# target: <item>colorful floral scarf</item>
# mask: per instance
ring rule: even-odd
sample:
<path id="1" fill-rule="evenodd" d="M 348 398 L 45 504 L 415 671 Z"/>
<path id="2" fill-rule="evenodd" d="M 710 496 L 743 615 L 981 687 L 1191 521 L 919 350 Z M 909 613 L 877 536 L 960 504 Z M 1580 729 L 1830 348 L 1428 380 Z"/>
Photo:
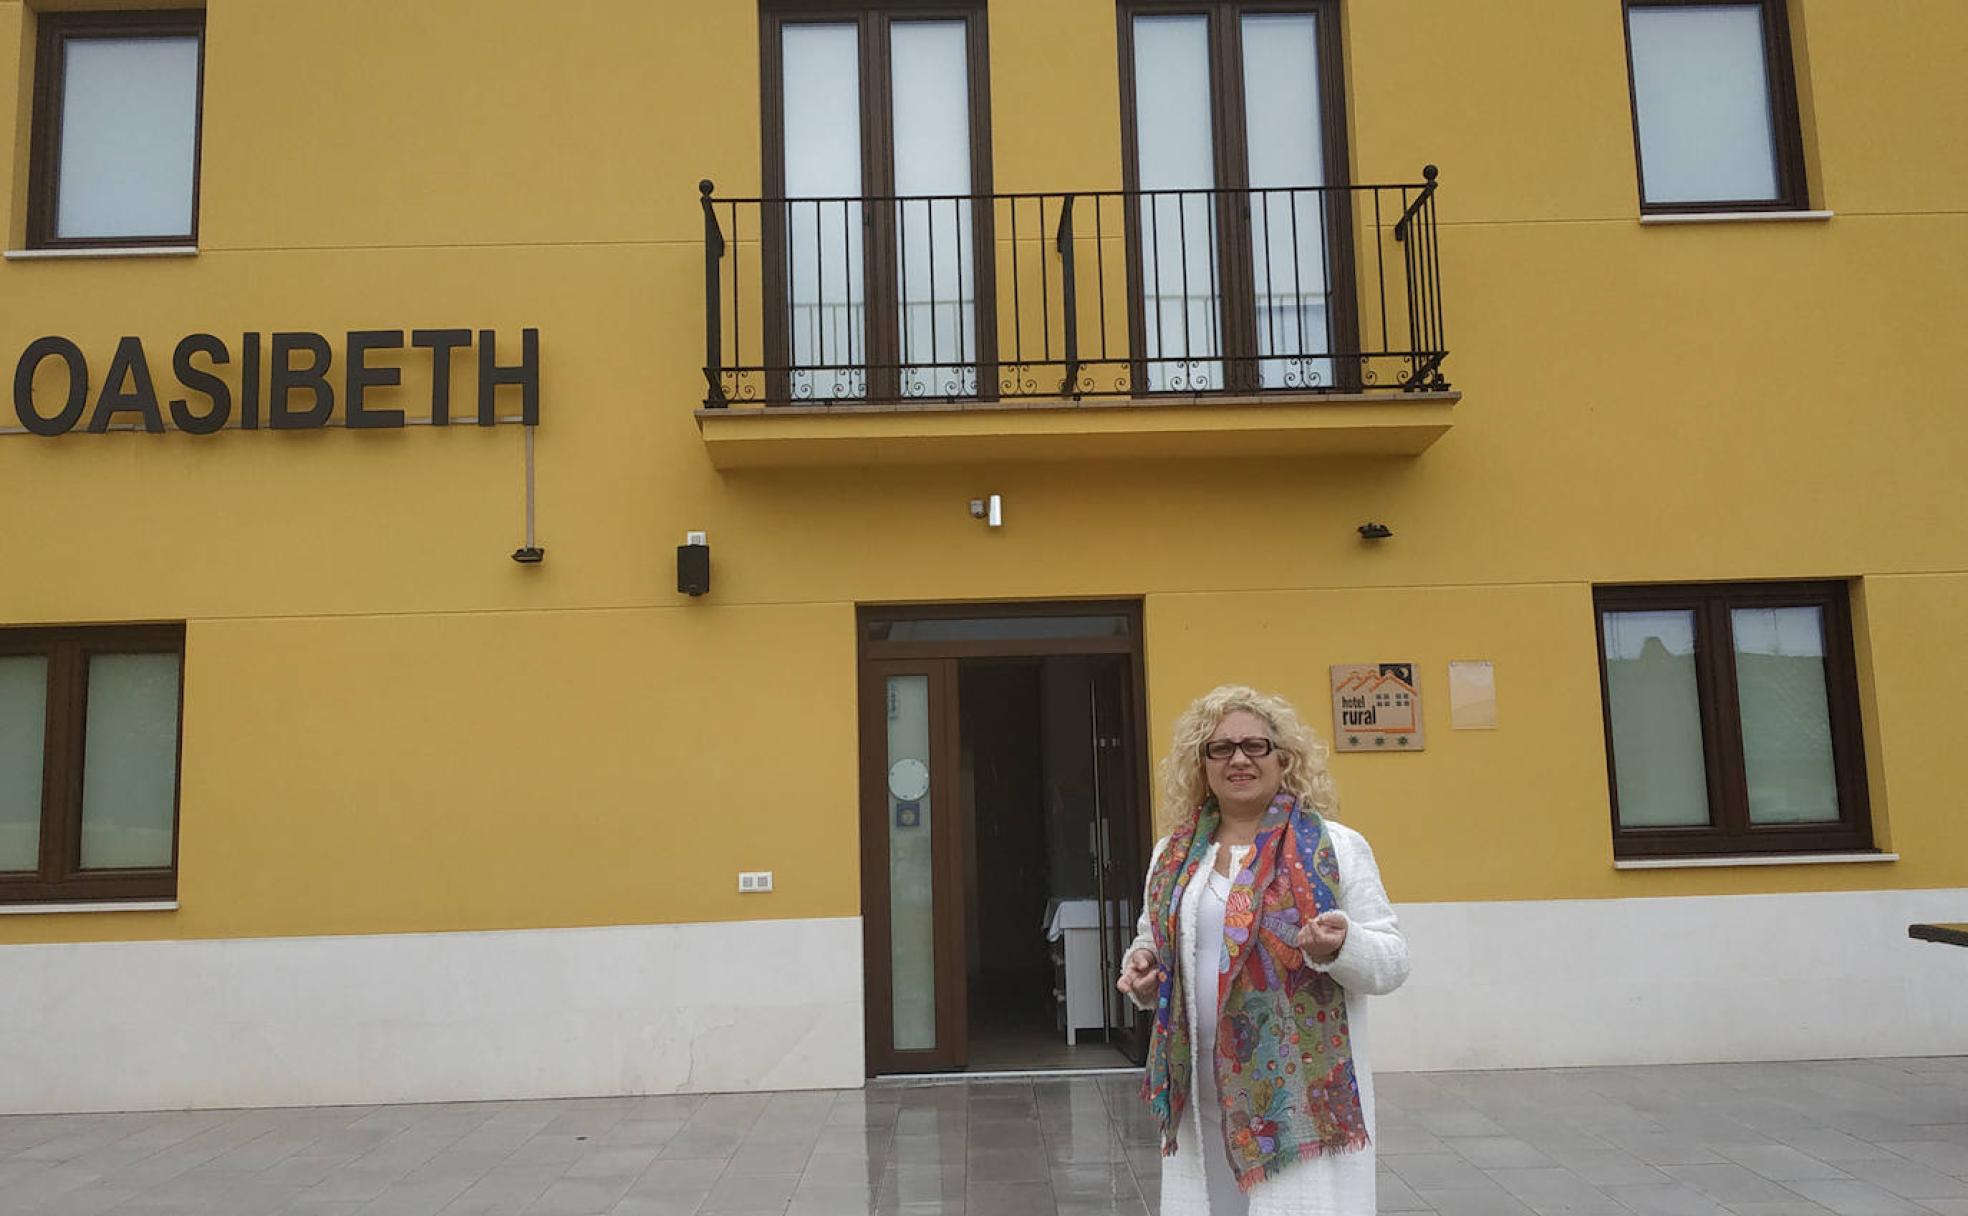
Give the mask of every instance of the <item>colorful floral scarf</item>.
<path id="1" fill-rule="evenodd" d="M 1225 917 L 1221 970 L 1214 985 L 1198 985 L 1197 998 L 1218 1000 L 1217 1040 L 1210 1055 L 1222 1100 L 1227 1154 L 1240 1188 L 1245 1190 L 1304 1158 L 1365 1148 L 1369 1138 L 1359 1098 L 1343 992 L 1327 974 L 1305 965 L 1295 939 L 1302 921 L 1337 907 L 1340 878 L 1329 833 L 1321 816 L 1282 792 L 1271 802 L 1244 864 L 1233 877 Z M 1208 854 L 1221 816 L 1213 797 L 1170 836 L 1146 891 L 1156 953 L 1165 963 L 1143 1091 L 1160 1123 L 1163 1155 L 1171 1155 L 1194 1081 L 1194 1060 L 1184 987 L 1198 978 L 1182 975 L 1178 926 L 1182 898 Z"/>

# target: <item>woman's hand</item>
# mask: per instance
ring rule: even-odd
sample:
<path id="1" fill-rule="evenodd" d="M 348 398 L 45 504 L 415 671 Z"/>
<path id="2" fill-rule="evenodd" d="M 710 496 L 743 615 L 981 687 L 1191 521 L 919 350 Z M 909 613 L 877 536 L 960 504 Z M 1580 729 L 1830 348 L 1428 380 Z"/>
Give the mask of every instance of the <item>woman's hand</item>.
<path id="1" fill-rule="evenodd" d="M 1124 962 L 1122 972 L 1117 982 L 1117 989 L 1140 1003 L 1150 1000 L 1159 988 L 1161 980 L 1161 971 L 1158 958 L 1153 950 L 1141 948 L 1132 952 Z"/>
<path id="2" fill-rule="evenodd" d="M 1298 932 L 1296 945 L 1313 962 L 1323 964 L 1333 962 L 1347 938 L 1348 921 L 1345 915 L 1337 911 L 1328 911 L 1303 924 Z"/>

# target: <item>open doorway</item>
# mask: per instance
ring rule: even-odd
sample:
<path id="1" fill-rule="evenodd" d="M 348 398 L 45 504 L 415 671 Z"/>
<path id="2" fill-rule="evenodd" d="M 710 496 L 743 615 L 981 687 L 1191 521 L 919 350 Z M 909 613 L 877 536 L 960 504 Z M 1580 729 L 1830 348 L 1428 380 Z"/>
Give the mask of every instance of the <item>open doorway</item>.
<path id="1" fill-rule="evenodd" d="M 975 659 L 959 662 L 960 775 L 970 829 L 966 883 L 969 1068 L 980 1071 L 1129 1066 L 1133 1063 L 1113 1029 L 1122 1012 L 1108 976 L 1118 969 L 1114 945 L 1103 951 L 1097 902 L 1104 892 L 1096 781 L 1098 749 L 1092 698 L 1096 665 L 1123 662 L 1116 656 L 1065 655 L 1031 659 Z M 1110 900 L 1110 918 L 1119 922 L 1126 900 Z M 1112 942 L 1132 937 L 1131 925 L 1117 925 Z"/>
<path id="2" fill-rule="evenodd" d="M 1122 951 L 1135 932 L 1147 820 L 1141 720 L 1139 606 L 1125 605 L 1004 605 L 964 608 L 862 610 L 863 859 L 870 1073 L 1126 1068 L 1140 1062 L 1144 1019 L 1111 988 Z"/>

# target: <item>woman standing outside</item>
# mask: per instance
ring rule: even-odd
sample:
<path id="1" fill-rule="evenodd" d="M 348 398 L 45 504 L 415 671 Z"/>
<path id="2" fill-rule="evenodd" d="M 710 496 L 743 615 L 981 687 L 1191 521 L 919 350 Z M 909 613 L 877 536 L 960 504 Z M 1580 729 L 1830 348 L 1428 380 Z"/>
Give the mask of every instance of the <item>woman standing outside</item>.
<path id="1" fill-rule="evenodd" d="M 1301 723 L 1288 701 L 1241 686 L 1223 686 L 1194 701 L 1177 721 L 1173 746 L 1159 766 L 1164 810 L 1175 824 L 1150 861 L 1143 914 L 1117 986 L 1140 1007 L 1156 1012 L 1143 1092 L 1159 1120 L 1164 1160 L 1161 1199 L 1163 1216 L 1303 1214 L 1370 1216 L 1375 1212 L 1374 1097 L 1364 1034 L 1364 997 L 1392 992 L 1409 974 L 1408 952 L 1367 843 L 1360 834 L 1328 818 L 1336 803 L 1325 744 Z"/>

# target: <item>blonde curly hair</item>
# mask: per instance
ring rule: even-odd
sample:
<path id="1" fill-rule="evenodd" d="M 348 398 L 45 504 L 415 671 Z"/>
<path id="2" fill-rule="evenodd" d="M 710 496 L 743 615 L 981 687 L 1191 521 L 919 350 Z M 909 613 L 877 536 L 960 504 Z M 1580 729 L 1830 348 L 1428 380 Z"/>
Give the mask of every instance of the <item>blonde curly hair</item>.
<path id="1" fill-rule="evenodd" d="M 1176 720 L 1171 748 L 1158 764 L 1163 824 L 1170 828 L 1195 815 L 1209 794 L 1202 748 L 1223 718 L 1235 711 L 1245 711 L 1264 721 L 1281 761 L 1281 788 L 1324 815 L 1330 815 L 1337 806 L 1336 786 L 1327 767 L 1330 745 L 1302 722 L 1293 706 L 1286 699 L 1241 685 L 1223 685 L 1194 700 Z"/>

